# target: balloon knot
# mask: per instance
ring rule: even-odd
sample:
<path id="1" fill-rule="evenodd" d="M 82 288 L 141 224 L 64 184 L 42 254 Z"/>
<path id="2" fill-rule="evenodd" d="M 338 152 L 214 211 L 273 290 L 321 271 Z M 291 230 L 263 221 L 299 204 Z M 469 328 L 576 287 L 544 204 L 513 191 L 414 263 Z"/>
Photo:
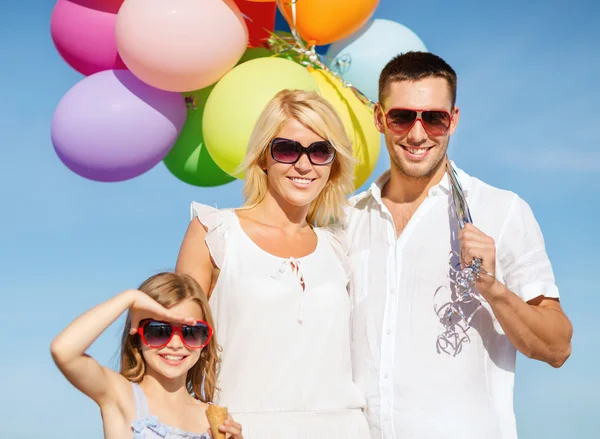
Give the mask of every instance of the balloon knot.
<path id="1" fill-rule="evenodd" d="M 196 98 L 192 96 L 186 96 L 185 99 L 185 103 L 188 109 L 194 110 L 197 108 L 196 103 Z"/>

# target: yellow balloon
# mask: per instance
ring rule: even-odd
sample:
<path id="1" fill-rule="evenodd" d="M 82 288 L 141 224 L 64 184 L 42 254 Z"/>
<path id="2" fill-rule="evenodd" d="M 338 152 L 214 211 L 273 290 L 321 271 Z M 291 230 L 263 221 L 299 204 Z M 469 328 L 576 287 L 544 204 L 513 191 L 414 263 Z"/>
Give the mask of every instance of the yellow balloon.
<path id="1" fill-rule="evenodd" d="M 355 170 L 355 188 L 362 186 L 372 173 L 378 160 L 380 150 L 381 136 L 374 123 L 373 111 L 358 99 L 351 90 L 343 85 L 339 80 L 329 73 L 323 70 L 312 70 L 310 73 L 316 81 L 319 86 L 322 96 L 333 106 L 340 116 L 346 129 L 347 134 L 352 142 L 354 155 L 358 161 Z"/>
<path id="2" fill-rule="evenodd" d="M 216 164 L 227 173 L 240 179 L 244 179 L 244 172 L 235 174 L 236 169 L 243 161 L 251 133 L 259 116 L 269 101 L 280 91 L 286 89 L 314 90 L 319 94 L 319 87 L 306 68 L 295 62 L 281 58 L 269 57 L 251 60 L 237 66 L 224 75 L 215 86 L 206 102 L 203 118 L 203 135 L 208 152 Z"/>

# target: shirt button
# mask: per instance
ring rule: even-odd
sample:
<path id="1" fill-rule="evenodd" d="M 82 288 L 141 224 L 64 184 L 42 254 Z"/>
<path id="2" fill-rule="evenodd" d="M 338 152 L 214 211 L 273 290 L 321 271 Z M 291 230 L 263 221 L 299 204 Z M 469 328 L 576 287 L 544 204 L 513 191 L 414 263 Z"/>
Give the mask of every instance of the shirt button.
<path id="1" fill-rule="evenodd" d="M 387 335 L 391 335 L 391 329 L 388 329 L 386 332 Z"/>
<path id="2" fill-rule="evenodd" d="M 387 379 L 389 375 L 387 374 L 389 373 L 385 373 L 384 375 L 385 376 L 383 377 Z"/>

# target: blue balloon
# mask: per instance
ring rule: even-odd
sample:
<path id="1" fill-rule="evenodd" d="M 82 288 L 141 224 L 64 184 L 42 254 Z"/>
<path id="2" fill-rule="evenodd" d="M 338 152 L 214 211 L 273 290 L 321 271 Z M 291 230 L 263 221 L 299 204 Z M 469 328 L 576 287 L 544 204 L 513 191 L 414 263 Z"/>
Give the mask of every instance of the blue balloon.
<path id="1" fill-rule="evenodd" d="M 327 65 L 330 69 L 339 74 L 347 81 L 354 86 L 374 102 L 378 102 L 378 86 L 379 76 L 383 68 L 394 56 L 411 51 L 427 51 L 426 46 L 416 34 L 405 26 L 393 21 L 384 19 L 376 19 L 367 23 L 364 27 L 348 38 L 332 43 L 325 56 Z"/>
<path id="2" fill-rule="evenodd" d="M 274 28 L 275 31 L 279 31 L 290 32 L 290 28 L 285 18 L 281 13 L 279 9 L 277 7 L 276 12 Z"/>

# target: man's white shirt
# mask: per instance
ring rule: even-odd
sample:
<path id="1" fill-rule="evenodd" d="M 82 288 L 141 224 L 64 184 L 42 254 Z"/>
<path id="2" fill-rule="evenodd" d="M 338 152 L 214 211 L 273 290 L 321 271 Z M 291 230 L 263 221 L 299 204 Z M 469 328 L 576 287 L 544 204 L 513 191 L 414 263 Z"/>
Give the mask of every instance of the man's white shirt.
<path id="1" fill-rule="evenodd" d="M 391 176 L 387 171 L 366 191 L 353 197 L 347 218 L 349 255 L 352 263 L 351 295 L 353 304 L 352 343 L 354 379 L 367 398 L 367 411 L 373 439 L 516 439 L 517 435 L 513 405 L 513 391 L 516 351 L 505 335 L 486 302 L 474 316 L 461 352 L 454 356 L 436 350 L 436 340 L 444 328 L 434 309 L 434 303 L 441 305 L 451 292 L 449 257 L 451 250 L 459 252 L 458 226 L 452 207 L 450 188 L 447 175 L 433 188 L 397 238 L 391 214 L 381 201 L 381 190 Z M 495 188 L 456 169 L 476 227 L 493 238 L 496 244 L 496 278 L 526 302 L 538 296 L 558 298 L 559 294 L 540 228 L 528 204 L 512 192 Z"/>

